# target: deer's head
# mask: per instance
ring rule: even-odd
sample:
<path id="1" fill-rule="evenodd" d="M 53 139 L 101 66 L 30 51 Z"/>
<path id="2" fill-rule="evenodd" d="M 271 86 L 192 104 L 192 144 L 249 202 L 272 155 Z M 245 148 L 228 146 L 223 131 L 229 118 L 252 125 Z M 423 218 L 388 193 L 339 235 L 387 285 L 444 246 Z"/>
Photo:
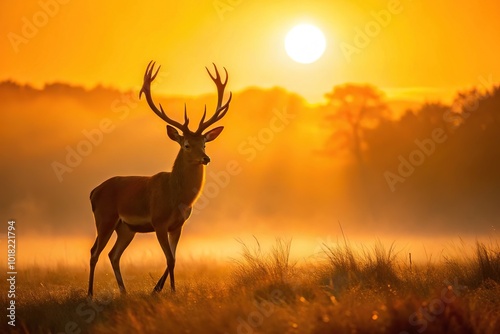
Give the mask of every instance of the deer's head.
<path id="1" fill-rule="evenodd" d="M 222 126 L 217 127 L 207 132 L 203 133 L 206 129 L 224 117 L 228 110 L 232 96 L 231 92 L 226 104 L 222 105 L 224 92 L 228 79 L 228 74 L 224 67 L 226 78 L 223 83 L 219 73 L 214 63 L 215 73 L 214 77 L 207 68 L 207 72 L 216 85 L 218 94 L 218 103 L 214 115 L 205 122 L 206 112 L 206 106 L 202 117 L 196 131 L 191 131 L 188 126 L 189 122 L 186 106 L 184 110 L 184 123 L 182 124 L 168 117 L 159 103 L 160 109 L 157 108 L 152 98 L 150 89 L 151 83 L 155 78 L 159 71 L 160 67 L 154 72 L 155 63 L 151 61 L 148 65 L 145 73 L 143 86 L 140 92 L 139 97 L 144 93 L 151 109 L 163 120 L 167 123 L 167 134 L 169 138 L 180 144 L 184 157 L 185 161 L 191 164 L 207 164 L 211 161 L 209 157 L 205 152 L 205 143 L 212 141 L 222 132 L 223 128 Z M 176 130 L 181 130 L 182 135 Z"/>

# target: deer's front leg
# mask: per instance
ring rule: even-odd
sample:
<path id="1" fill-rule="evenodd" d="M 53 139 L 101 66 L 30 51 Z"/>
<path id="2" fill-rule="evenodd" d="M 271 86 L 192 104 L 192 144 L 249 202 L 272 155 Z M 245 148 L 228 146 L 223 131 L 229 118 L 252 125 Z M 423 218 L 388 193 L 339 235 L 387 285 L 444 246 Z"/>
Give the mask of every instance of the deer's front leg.
<path id="1" fill-rule="evenodd" d="M 167 264 L 166 270 L 157 283 L 152 293 L 160 292 L 163 288 L 165 282 L 169 274 L 171 275 L 171 285 L 172 291 L 175 291 L 174 271 L 175 265 L 175 258 L 169 241 L 168 224 L 164 224 L 168 226 L 162 227 L 157 227 L 156 232 L 157 238 L 161 246 L 166 258 Z"/>
<path id="2" fill-rule="evenodd" d="M 174 270 L 176 259 L 176 250 L 179 239 L 182 231 L 182 227 L 180 227 L 175 230 L 170 232 L 169 233 L 169 243 L 173 258 L 173 262 L 172 266 L 168 265 L 167 270 L 169 270 L 170 278 L 171 290 L 175 292 L 175 287 Z M 166 280 L 166 275 L 165 278 Z"/>

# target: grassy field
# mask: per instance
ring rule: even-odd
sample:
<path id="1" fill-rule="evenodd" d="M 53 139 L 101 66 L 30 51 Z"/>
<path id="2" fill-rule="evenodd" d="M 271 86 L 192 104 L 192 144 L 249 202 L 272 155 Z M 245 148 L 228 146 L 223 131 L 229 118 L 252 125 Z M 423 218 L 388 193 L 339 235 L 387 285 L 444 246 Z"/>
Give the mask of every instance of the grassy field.
<path id="1" fill-rule="evenodd" d="M 295 263 L 289 259 L 291 243 L 278 239 L 272 248 L 264 252 L 257 241 L 251 245 L 242 243 L 240 255 L 231 262 L 220 262 L 213 260 L 177 264 L 176 273 L 177 292 L 173 293 L 168 289 L 155 297 L 150 294 L 156 279 L 162 274 L 162 268 L 123 266 L 122 270 L 129 293 L 123 297 L 119 296 L 112 270 L 97 270 L 94 300 L 86 299 L 87 270 L 67 266 L 51 269 L 40 267 L 27 268 L 19 271 L 16 296 L 16 327 L 8 326 L 4 316 L 0 331 L 19 333 L 300 333 L 500 333 L 500 248 L 498 244 L 488 245 L 477 242 L 473 253 L 421 264 L 409 263 L 408 254 L 396 254 L 393 246 L 385 247 L 380 244 L 373 248 L 358 252 L 346 242 L 335 246 L 324 247 L 324 253 L 312 259 Z M 2 305 L 7 305 L 7 295 L 2 293 Z M 107 261 L 104 255 L 100 261 Z"/>

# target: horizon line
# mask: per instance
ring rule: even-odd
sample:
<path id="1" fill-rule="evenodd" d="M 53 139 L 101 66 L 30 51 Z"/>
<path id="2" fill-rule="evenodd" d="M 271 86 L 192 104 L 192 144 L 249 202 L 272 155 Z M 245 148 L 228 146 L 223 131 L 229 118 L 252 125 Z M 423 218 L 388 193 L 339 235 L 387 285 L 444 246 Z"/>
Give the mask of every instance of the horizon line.
<path id="1" fill-rule="evenodd" d="M 422 86 L 393 87 L 379 87 L 368 82 L 346 82 L 341 84 L 333 85 L 332 88 L 348 84 L 361 85 L 369 85 L 381 91 L 385 99 L 390 102 L 401 102 L 416 103 L 437 102 L 450 103 L 459 92 L 467 91 L 479 88 L 479 86 L 460 87 L 456 86 L 452 87 Z M 12 84 L 19 87 L 30 88 L 39 91 L 44 91 L 47 87 L 60 85 L 78 89 L 79 88 L 89 92 L 95 90 L 101 89 L 125 93 L 129 92 L 140 91 L 140 86 L 135 87 L 123 88 L 113 85 L 107 85 L 100 83 L 91 85 L 66 81 L 60 81 L 46 82 L 42 84 L 38 84 L 30 82 L 21 82 L 11 78 L 0 80 L 0 85 L 7 84 Z M 329 92 L 322 92 L 320 98 L 311 99 L 300 93 L 279 85 L 267 86 L 248 85 L 237 90 L 235 94 L 254 89 L 259 89 L 265 91 L 280 89 L 290 94 L 297 95 L 308 104 L 313 105 L 324 104 L 326 101 L 324 95 Z M 212 92 L 190 93 L 167 93 L 159 89 L 157 95 L 165 97 L 172 97 L 197 98 L 206 95 L 212 95 L 216 94 Z M 500 83 L 493 83 L 490 88 L 498 87 Z"/>

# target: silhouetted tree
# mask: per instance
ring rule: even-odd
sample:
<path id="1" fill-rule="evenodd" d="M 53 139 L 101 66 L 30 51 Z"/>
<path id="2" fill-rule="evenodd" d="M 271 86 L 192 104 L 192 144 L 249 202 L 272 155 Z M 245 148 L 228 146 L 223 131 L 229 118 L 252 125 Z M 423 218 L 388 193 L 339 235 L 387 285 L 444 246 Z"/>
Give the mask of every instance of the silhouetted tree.
<path id="1" fill-rule="evenodd" d="M 364 207 L 369 218 L 375 218 L 376 211 L 373 205 L 373 197 L 372 190 L 365 166 L 365 163 L 363 155 L 364 133 L 367 129 L 376 127 L 380 122 L 388 113 L 387 105 L 383 101 L 383 94 L 376 88 L 370 85 L 345 84 L 340 86 L 335 86 L 331 92 L 324 95 L 328 100 L 328 104 L 326 107 L 328 111 L 326 118 L 333 130 L 333 133 L 327 144 L 327 150 L 338 149 L 338 147 L 334 147 L 340 140 L 344 140 L 344 144 L 352 154 L 358 169 L 358 174 L 354 180 L 354 195 L 358 198 L 359 202 L 358 209 Z"/>
<path id="2" fill-rule="evenodd" d="M 388 115 L 388 108 L 382 99 L 383 95 L 378 89 L 370 85 L 345 84 L 341 86 L 335 86 L 331 92 L 324 95 L 328 100 L 328 108 L 332 112 L 327 116 L 327 120 L 333 123 L 336 129 L 330 140 L 329 145 L 339 141 L 339 135 L 346 137 L 351 151 L 358 165 L 362 171 L 363 165 L 363 157 L 362 153 L 363 139 L 363 133 L 365 129 L 374 127 L 379 123 L 380 119 Z"/>

